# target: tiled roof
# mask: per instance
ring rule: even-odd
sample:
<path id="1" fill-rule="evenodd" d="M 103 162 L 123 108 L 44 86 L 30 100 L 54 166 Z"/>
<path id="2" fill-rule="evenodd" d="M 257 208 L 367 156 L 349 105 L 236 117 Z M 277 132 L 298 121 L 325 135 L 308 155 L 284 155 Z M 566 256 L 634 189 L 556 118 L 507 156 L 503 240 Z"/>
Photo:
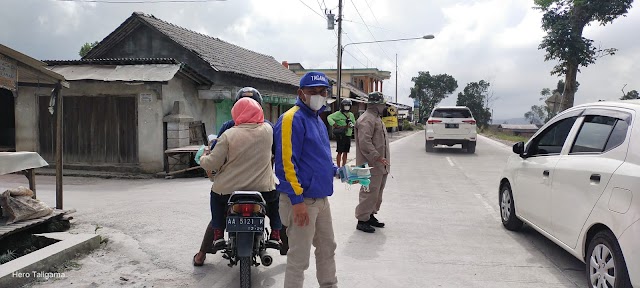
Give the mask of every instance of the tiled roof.
<path id="1" fill-rule="evenodd" d="M 192 51 L 197 54 L 214 68 L 220 71 L 240 74 L 261 79 L 298 86 L 299 84 L 299 77 L 293 72 L 286 68 L 272 56 L 261 54 L 201 33 L 196 32 L 180 27 L 157 18 L 151 15 L 135 12 L 133 15 L 144 21 L 185 48 Z"/>

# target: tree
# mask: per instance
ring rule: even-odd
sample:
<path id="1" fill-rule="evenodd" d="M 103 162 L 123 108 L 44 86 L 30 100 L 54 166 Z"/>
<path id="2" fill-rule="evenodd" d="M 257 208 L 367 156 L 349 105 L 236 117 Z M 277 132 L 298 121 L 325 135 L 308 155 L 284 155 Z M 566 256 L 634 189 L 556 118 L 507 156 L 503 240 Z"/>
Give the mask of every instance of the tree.
<path id="1" fill-rule="evenodd" d="M 91 49 L 92 49 L 100 43 L 97 41 L 96 41 L 92 43 L 85 43 L 81 48 L 79 52 L 80 57 L 85 57 Z"/>
<path id="2" fill-rule="evenodd" d="M 470 109 L 479 127 L 483 129 L 487 127 L 491 121 L 492 115 L 489 108 L 487 106 L 486 101 L 489 96 L 489 91 L 490 83 L 481 79 L 479 82 L 472 82 L 467 84 L 463 91 L 458 94 L 456 105 L 459 106 L 465 106 Z"/>
<path id="3" fill-rule="evenodd" d="M 627 100 L 640 99 L 640 95 L 638 91 L 636 90 L 632 90 L 628 92 L 625 95 L 619 99 L 623 100 Z"/>
<path id="4" fill-rule="evenodd" d="M 546 103 L 543 105 L 533 105 L 530 111 L 525 113 L 524 117 L 529 120 L 529 123 L 538 125 L 546 123 L 558 114 L 557 104 L 559 104 L 557 100 L 560 96 L 564 90 L 565 84 L 563 80 L 559 80 L 554 91 L 549 88 L 543 88 L 540 93 L 541 97 L 538 99 Z M 576 81 L 576 91 L 580 84 Z"/>
<path id="5" fill-rule="evenodd" d="M 594 64 L 597 59 L 606 55 L 613 55 L 618 50 L 614 48 L 602 49 L 593 45 L 593 40 L 582 37 L 584 27 L 593 22 L 597 22 L 603 26 L 612 22 L 619 17 L 625 15 L 631 7 L 633 0 L 534 0 L 536 8 L 543 11 L 542 28 L 547 33 L 538 48 L 546 50 L 545 61 L 558 60 L 559 64 L 555 66 L 551 73 L 553 75 L 565 76 L 565 85 L 562 95 L 561 111 L 573 106 L 577 84 L 577 75 L 579 68 Z"/>
<path id="6" fill-rule="evenodd" d="M 439 104 L 444 99 L 454 92 L 458 87 L 457 81 L 452 76 L 445 74 L 432 75 L 428 72 L 420 71 L 417 77 L 412 77 L 412 82 L 414 82 L 414 87 L 411 88 L 410 98 L 415 99 L 419 105 L 419 119 L 420 121 L 429 115 L 435 106 Z"/>

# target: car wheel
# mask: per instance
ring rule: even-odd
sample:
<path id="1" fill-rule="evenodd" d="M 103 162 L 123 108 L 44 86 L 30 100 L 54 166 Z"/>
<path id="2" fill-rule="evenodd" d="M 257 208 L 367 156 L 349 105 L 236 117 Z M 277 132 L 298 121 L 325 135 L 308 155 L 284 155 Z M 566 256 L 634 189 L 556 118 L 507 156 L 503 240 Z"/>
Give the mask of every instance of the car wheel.
<path id="1" fill-rule="evenodd" d="M 426 141 L 425 144 L 425 148 L 426 152 L 434 152 L 434 145 L 433 141 Z"/>
<path id="2" fill-rule="evenodd" d="M 626 266 L 626 264 L 619 245 L 614 235 L 608 229 L 597 233 L 591 240 L 587 252 L 586 263 L 586 274 L 588 287 L 599 288 L 628 288 L 632 287 Z"/>
<path id="3" fill-rule="evenodd" d="M 469 142 L 466 147 L 467 152 L 473 154 L 474 154 L 476 149 L 476 142 Z"/>
<path id="4" fill-rule="evenodd" d="M 500 206 L 501 218 L 503 226 L 507 229 L 511 231 L 516 231 L 522 228 L 523 224 L 521 220 L 516 217 L 515 208 L 512 191 L 510 186 L 511 185 L 507 183 L 501 186 L 499 195 L 500 201 Z"/>

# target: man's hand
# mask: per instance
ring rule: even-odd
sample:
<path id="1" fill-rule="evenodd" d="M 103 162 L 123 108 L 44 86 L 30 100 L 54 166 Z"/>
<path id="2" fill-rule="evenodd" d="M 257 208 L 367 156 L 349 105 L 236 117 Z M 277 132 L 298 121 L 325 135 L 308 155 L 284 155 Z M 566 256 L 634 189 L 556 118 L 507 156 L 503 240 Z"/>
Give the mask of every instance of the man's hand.
<path id="1" fill-rule="evenodd" d="M 376 161 L 379 162 L 386 166 L 389 166 L 389 162 L 386 158 L 382 157 L 381 157 Z"/>
<path id="2" fill-rule="evenodd" d="M 309 217 L 306 204 L 304 202 L 300 203 L 299 203 L 292 206 L 293 208 L 294 223 L 299 226 L 303 227 L 309 224 Z"/>

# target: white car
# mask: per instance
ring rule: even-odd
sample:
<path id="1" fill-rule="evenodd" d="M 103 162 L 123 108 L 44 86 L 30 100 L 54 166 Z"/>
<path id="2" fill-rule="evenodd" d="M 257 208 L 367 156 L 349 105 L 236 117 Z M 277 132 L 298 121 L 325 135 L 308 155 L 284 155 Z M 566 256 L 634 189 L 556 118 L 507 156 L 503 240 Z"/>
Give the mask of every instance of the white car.
<path id="1" fill-rule="evenodd" d="M 509 230 L 519 230 L 526 223 L 582 261 L 586 263 L 586 277 L 589 287 L 610 287 L 617 288 L 640 287 L 640 118 L 640 99 L 615 102 L 600 102 L 573 107 L 558 115 L 543 127 L 525 144 L 521 142 L 514 145 L 513 150 L 516 155 L 510 157 L 500 181 L 499 198 L 502 223 Z"/>
<path id="2" fill-rule="evenodd" d="M 425 148 L 427 152 L 433 152 L 436 145 L 446 145 L 450 147 L 457 144 L 461 144 L 463 149 L 470 153 L 475 153 L 477 136 L 477 131 L 476 122 L 470 110 L 464 106 L 455 106 L 451 107 L 435 107 L 427 121 L 425 132 Z"/>

